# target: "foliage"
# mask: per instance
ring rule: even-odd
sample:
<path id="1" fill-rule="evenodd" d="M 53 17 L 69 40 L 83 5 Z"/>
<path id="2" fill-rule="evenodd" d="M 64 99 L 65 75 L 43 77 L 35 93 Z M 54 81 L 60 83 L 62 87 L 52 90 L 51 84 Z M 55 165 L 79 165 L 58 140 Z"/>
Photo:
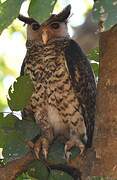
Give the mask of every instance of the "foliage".
<path id="1" fill-rule="evenodd" d="M 117 1 L 115 0 L 96 0 L 94 4 L 93 11 L 93 16 L 94 20 L 98 23 L 100 20 L 105 22 L 103 23 L 105 24 L 103 24 L 105 28 L 105 30 L 107 30 L 117 23 Z"/>
<path id="2" fill-rule="evenodd" d="M 12 23 L 14 19 L 18 17 L 21 6 L 24 1 L 25 0 L 8 0 L 2 3 L 0 1 L 0 23 L 1 21 L 0 28 L 0 33 Z M 30 3 L 28 12 L 30 16 L 35 18 L 41 22 L 45 20 L 51 13 L 53 10 L 55 4 L 57 0 L 50 0 L 46 1 L 40 0 L 31 0 Z M 12 7 L 12 11 L 11 9 Z"/>
<path id="3" fill-rule="evenodd" d="M 96 49 L 93 49 L 89 52 L 87 56 L 90 61 L 94 72 L 96 77 L 98 77 L 99 65 L 99 48 L 94 48 Z"/>
<path id="4" fill-rule="evenodd" d="M 0 31 L 1 33 L 3 29 L 4 30 L 7 26 L 11 24 L 14 19 L 17 18 L 20 10 L 21 5 L 24 0 L 8 0 L 3 3 L 0 2 L 0 20 L 1 24 L 0 27 Z M 12 7 L 12 11 L 11 9 Z"/>
<path id="5" fill-rule="evenodd" d="M 12 113 L 14 112 L 10 113 L 6 116 L 4 118 L 4 114 L 2 113 L 0 113 L 0 148 L 3 148 L 3 154 L 5 163 L 6 162 L 11 160 L 17 157 L 19 157 L 25 154 L 29 149 L 27 143 L 26 145 L 26 141 L 28 141 L 32 139 L 38 134 L 39 134 L 39 129 L 34 121 L 30 121 L 26 120 L 25 119 L 21 120 Z M 14 82 L 14 90 L 11 96 L 11 90 L 10 92 L 11 87 L 9 88 L 10 104 L 10 108 L 13 110 L 22 110 L 22 108 L 26 105 L 27 99 L 28 101 L 32 94 L 32 90 L 33 86 L 31 80 L 29 80 L 29 76 L 26 75 L 18 78 L 17 77 L 17 82 Z M 22 90 L 19 96 L 19 89 Z M 24 83 L 23 83 L 25 80 L 25 86 Z M 28 88 L 28 93 L 27 91 Z M 13 98 L 15 97 L 16 99 Z"/>
<path id="6" fill-rule="evenodd" d="M 41 23 L 42 22 L 50 16 L 50 14 L 52 11 L 57 0 L 50 0 L 46 1 L 40 0 L 32 0 L 30 4 L 28 12 L 30 16 L 35 18 L 35 19 Z"/>
<path id="7" fill-rule="evenodd" d="M 33 85 L 31 80 L 30 82 L 30 78 L 27 74 L 27 76 L 21 76 L 21 77 L 16 79 L 16 83 L 15 81 L 12 87 L 11 85 L 8 92 L 9 94 L 9 98 L 7 98 L 8 104 L 11 110 L 14 111 L 18 111 L 23 109 L 26 105 L 27 103 L 28 105 L 29 98 L 32 94 L 33 90 Z M 20 95 L 22 92 L 23 96 Z"/>

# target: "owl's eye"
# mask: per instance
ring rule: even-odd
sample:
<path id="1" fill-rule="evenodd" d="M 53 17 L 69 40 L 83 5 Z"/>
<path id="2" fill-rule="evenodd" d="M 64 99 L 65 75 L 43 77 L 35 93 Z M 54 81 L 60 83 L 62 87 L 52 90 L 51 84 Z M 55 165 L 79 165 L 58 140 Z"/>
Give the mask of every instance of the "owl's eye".
<path id="1" fill-rule="evenodd" d="M 58 29 L 60 26 L 60 24 L 56 22 L 57 23 L 52 23 L 50 26 L 54 29 Z"/>
<path id="2" fill-rule="evenodd" d="M 40 27 L 41 26 L 37 23 L 32 23 L 32 29 L 35 31 L 39 29 Z"/>

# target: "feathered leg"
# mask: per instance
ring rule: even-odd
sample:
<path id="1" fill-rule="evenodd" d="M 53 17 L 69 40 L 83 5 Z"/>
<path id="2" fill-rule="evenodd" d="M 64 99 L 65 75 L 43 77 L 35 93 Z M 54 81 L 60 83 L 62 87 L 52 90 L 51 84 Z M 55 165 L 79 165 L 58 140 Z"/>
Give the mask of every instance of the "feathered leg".
<path id="1" fill-rule="evenodd" d="M 70 150 L 74 147 L 78 147 L 80 150 L 80 154 L 82 154 L 85 148 L 85 146 L 82 140 L 83 140 L 84 137 L 86 140 L 86 128 L 84 122 L 84 120 L 81 114 L 77 111 L 75 117 L 77 117 L 77 119 L 73 117 L 72 118 L 70 122 L 69 129 L 70 127 L 70 137 L 68 141 L 66 142 L 65 147 L 65 155 L 67 160 L 69 160 L 71 154 Z"/>
<path id="2" fill-rule="evenodd" d="M 41 135 L 40 137 L 36 142 L 34 146 L 34 151 L 37 158 L 38 160 L 39 158 L 40 151 L 42 151 L 42 152 L 46 160 L 47 158 L 49 146 L 52 142 L 54 137 L 53 134 L 53 130 L 50 124 L 47 119 L 48 117 L 47 112 L 44 106 L 43 108 L 41 104 L 41 107 L 38 107 L 36 111 L 35 116 L 36 121 L 39 126 L 41 130 Z"/>

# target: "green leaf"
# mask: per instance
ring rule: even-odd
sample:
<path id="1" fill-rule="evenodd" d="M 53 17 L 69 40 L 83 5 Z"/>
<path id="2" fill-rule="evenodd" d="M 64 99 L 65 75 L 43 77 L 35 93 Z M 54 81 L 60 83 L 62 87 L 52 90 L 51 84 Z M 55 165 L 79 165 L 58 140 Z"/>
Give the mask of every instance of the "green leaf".
<path id="1" fill-rule="evenodd" d="M 91 65 L 93 69 L 95 76 L 98 77 L 99 71 L 99 63 L 92 63 L 91 61 Z"/>
<path id="2" fill-rule="evenodd" d="M 9 114 L 5 117 L 4 118 L 2 113 L 0 113 L 0 148 L 3 148 L 3 151 L 4 161 L 7 162 L 17 157 L 19 157 L 27 153 L 29 149 L 27 145 L 24 140 L 24 134 L 23 136 L 22 132 L 18 131 L 15 129 L 15 125 L 17 122 L 21 122 L 21 120 L 20 120 L 15 116 L 11 114 Z"/>
<path id="3" fill-rule="evenodd" d="M 19 120 L 21 121 L 17 121 L 15 125 L 15 129 L 23 134 L 24 140 L 26 141 L 27 140 L 31 140 L 36 136 L 40 134 L 40 130 L 37 124 L 35 123 L 37 122 L 25 120 Z"/>
<path id="4" fill-rule="evenodd" d="M 15 116 L 11 113 L 12 114 L 8 114 L 6 117 L 0 116 L 0 128 L 5 129 L 14 128 L 17 117 Z"/>
<path id="5" fill-rule="evenodd" d="M 32 163 L 31 164 L 29 167 L 27 173 L 28 171 L 29 176 L 36 178 L 40 180 L 47 180 L 49 176 L 49 172 L 45 165 L 40 161 L 38 160 L 36 161 L 35 161 Z"/>
<path id="6" fill-rule="evenodd" d="M 93 49 L 89 52 L 87 56 L 90 61 L 92 67 L 96 77 L 98 77 L 99 69 L 99 48 L 95 48 Z"/>
<path id="7" fill-rule="evenodd" d="M 10 86 L 9 91 L 8 91 L 10 99 L 7 99 L 8 103 L 9 106 L 12 111 L 19 111 L 23 109 L 27 104 L 28 103 L 33 92 L 33 85 L 31 80 L 29 76 L 27 75 L 23 75 L 25 76 L 21 76 L 17 78 L 13 85 L 14 86 Z"/>
<path id="8" fill-rule="evenodd" d="M 6 142 L 7 137 L 3 129 L 0 129 L 0 148 L 3 148 Z"/>
<path id="9" fill-rule="evenodd" d="M 8 0 L 3 3 L 0 2 L 0 33 L 11 24 L 14 19 L 18 17 L 21 5 L 24 0 Z"/>
<path id="10" fill-rule="evenodd" d="M 7 162 L 20 157 L 26 154 L 29 150 L 29 148 L 23 140 L 23 135 L 20 133 L 14 130 L 15 131 L 9 132 L 7 132 L 9 133 L 5 132 L 6 134 L 6 138 L 5 143 L 3 149 L 3 151 L 4 161 Z"/>
<path id="11" fill-rule="evenodd" d="M 24 173 L 23 173 L 19 176 L 15 179 L 17 180 L 35 180 L 33 179 L 29 176 L 27 172 L 26 172 Z"/>
<path id="12" fill-rule="evenodd" d="M 94 20 L 98 23 L 100 20 L 100 19 L 104 21 L 104 26 L 106 31 L 107 30 L 117 23 L 117 4 L 116 0 L 96 0 L 94 4 L 93 11 L 93 16 Z"/>
<path id="13" fill-rule="evenodd" d="M 9 114 L 5 117 L 3 117 L 3 113 L 0 113 L 0 148 L 3 148 L 3 151 L 4 161 L 7 162 L 16 158 L 18 158 L 24 155 L 28 152 L 29 148 L 27 144 L 27 140 L 28 141 L 32 139 L 39 134 L 40 130 L 39 128 L 34 121 L 23 120 L 19 120 L 17 117 L 12 114 Z"/>
<path id="14" fill-rule="evenodd" d="M 0 113 L 0 121 L 4 118 L 3 113 Z"/>
<path id="15" fill-rule="evenodd" d="M 64 172 L 56 170 L 52 170 L 48 179 L 49 180 L 73 180 L 73 178 L 71 176 Z"/>
<path id="16" fill-rule="evenodd" d="M 17 117 L 13 116 L 15 115 L 9 114 L 5 117 L 3 117 L 3 113 L 0 113 L 0 147 L 4 147 L 4 146 L 9 138 L 9 132 L 10 134 L 13 130 L 14 132 L 14 127 Z"/>
<path id="17" fill-rule="evenodd" d="M 57 164 L 62 163 L 66 163 L 66 160 L 64 156 L 64 144 L 60 143 L 57 139 L 56 141 L 54 141 L 49 150 L 48 161 L 53 164 L 56 163 Z"/>
<path id="18" fill-rule="evenodd" d="M 54 7 L 57 0 L 44 0 L 46 1 L 42 0 L 31 0 L 29 7 L 29 8 L 28 12 L 30 17 L 32 17 L 38 21 L 40 23 L 41 23 L 47 19 L 50 15 L 52 12 Z"/>
<path id="19" fill-rule="evenodd" d="M 72 159 L 75 159 L 79 154 L 80 156 L 80 149 L 77 147 L 73 147 L 71 150 L 71 155 L 70 159 L 74 160 Z"/>
<path id="20" fill-rule="evenodd" d="M 48 161 L 52 164 L 57 164 L 61 163 L 65 164 L 66 162 L 64 151 L 64 146 L 66 145 L 62 143 L 58 140 L 57 140 L 55 141 L 54 141 L 49 150 L 48 159 Z M 80 151 L 79 149 L 74 147 L 74 148 L 71 149 L 71 154 L 72 152 L 71 157 L 71 159 L 73 159 L 77 157 L 79 155 Z"/>
<path id="21" fill-rule="evenodd" d="M 93 49 L 89 52 L 87 56 L 89 60 L 93 60 L 94 61 L 99 62 L 99 48 L 95 48 Z"/>

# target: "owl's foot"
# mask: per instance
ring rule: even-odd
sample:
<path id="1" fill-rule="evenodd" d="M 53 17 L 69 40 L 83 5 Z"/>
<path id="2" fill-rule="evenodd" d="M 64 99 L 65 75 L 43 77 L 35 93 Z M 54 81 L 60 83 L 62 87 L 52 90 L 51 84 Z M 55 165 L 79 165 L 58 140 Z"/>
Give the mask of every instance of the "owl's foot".
<path id="1" fill-rule="evenodd" d="M 78 147 L 80 150 L 80 155 L 84 152 L 85 146 L 81 141 L 81 140 L 74 138 L 76 139 L 71 139 L 67 141 L 64 148 L 66 160 L 69 161 L 70 159 L 71 154 L 72 154 L 70 150 L 74 147 Z"/>
<path id="2" fill-rule="evenodd" d="M 40 159 L 40 153 L 42 150 L 42 152 L 46 160 L 47 158 L 49 146 L 49 142 L 47 138 L 43 137 L 42 137 L 38 139 L 34 145 L 34 149 L 33 147 L 35 155 L 37 159 Z"/>

